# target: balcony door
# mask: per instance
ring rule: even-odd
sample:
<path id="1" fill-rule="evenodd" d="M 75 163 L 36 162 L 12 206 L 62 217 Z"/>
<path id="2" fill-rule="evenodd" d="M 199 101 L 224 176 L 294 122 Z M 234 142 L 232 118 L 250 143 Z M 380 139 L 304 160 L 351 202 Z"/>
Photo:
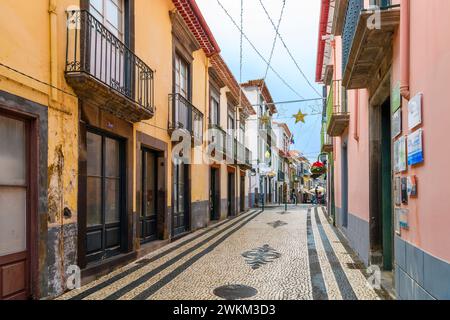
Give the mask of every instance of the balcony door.
<path id="1" fill-rule="evenodd" d="M 131 95 L 126 84 L 133 77 L 131 71 L 132 57 L 128 56 L 123 43 L 125 42 L 125 11 L 124 0 L 90 0 L 89 12 L 96 19 L 89 19 L 87 23 L 88 24 L 90 48 L 90 71 L 96 78 L 124 94 Z"/>
<path id="2" fill-rule="evenodd" d="M 172 230 L 174 237 L 189 231 L 189 194 L 187 189 L 189 186 L 188 172 L 190 167 L 186 164 L 173 164 L 173 226 Z M 183 58 L 176 54 L 174 64 L 174 93 L 179 96 L 174 102 L 175 103 L 173 115 L 176 126 L 191 130 L 192 126 L 191 122 L 190 97 L 190 66 Z"/>
<path id="3" fill-rule="evenodd" d="M 87 214 L 86 245 L 86 259 L 88 263 L 108 258 L 121 252 L 122 244 L 124 197 L 125 192 L 123 184 L 124 180 L 124 147 L 122 141 L 111 137 L 97 131 L 87 131 Z"/>
<path id="4" fill-rule="evenodd" d="M 189 64 L 183 59 L 180 56 L 176 55 L 175 60 L 174 89 L 176 94 L 180 95 L 182 98 L 173 100 L 177 103 L 174 109 L 174 123 L 182 125 L 182 127 L 187 129 L 189 128 L 190 114 L 187 102 L 188 102 L 190 98 L 189 89 Z M 185 100 L 186 102 L 182 101 Z"/>

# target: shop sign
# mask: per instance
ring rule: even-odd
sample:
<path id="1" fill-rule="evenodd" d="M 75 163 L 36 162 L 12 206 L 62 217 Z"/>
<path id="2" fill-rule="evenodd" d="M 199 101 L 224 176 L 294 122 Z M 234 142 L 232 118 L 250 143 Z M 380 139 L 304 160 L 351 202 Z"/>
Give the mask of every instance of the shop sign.
<path id="1" fill-rule="evenodd" d="M 406 138 L 402 135 L 394 144 L 394 164 L 395 172 L 398 173 L 403 172 L 407 170 L 406 159 Z"/>
<path id="2" fill-rule="evenodd" d="M 395 177 L 394 182 L 394 199 L 396 207 L 401 205 L 401 177 Z"/>
<path id="3" fill-rule="evenodd" d="M 392 137 L 393 139 L 397 137 L 401 134 L 402 128 L 402 114 L 401 109 L 399 109 L 393 114 L 392 119 Z"/>
<path id="4" fill-rule="evenodd" d="M 408 196 L 411 197 L 417 197 L 417 181 L 416 176 L 409 176 L 408 179 L 407 188 L 408 192 Z"/>
<path id="5" fill-rule="evenodd" d="M 422 123 L 422 102 L 423 94 L 419 93 L 410 100 L 408 104 L 408 126 L 409 130 L 411 130 L 415 128 Z"/>
<path id="6" fill-rule="evenodd" d="M 408 191 L 407 187 L 408 179 L 404 177 L 405 178 L 401 178 L 401 200 L 402 204 L 408 205 Z"/>
<path id="7" fill-rule="evenodd" d="M 408 135 L 408 165 L 413 166 L 421 163 L 424 162 L 423 145 L 423 131 L 424 130 L 420 129 Z"/>
<path id="8" fill-rule="evenodd" d="M 408 223 L 409 210 L 407 209 L 399 208 L 395 208 L 395 231 L 399 236 L 401 233 L 401 229 L 408 230 L 409 228 L 409 221 Z"/>
<path id="9" fill-rule="evenodd" d="M 399 81 L 395 87 L 393 87 L 393 88 L 391 96 L 391 105 L 392 113 L 395 113 L 401 106 L 401 98 L 400 87 L 400 83 Z"/>

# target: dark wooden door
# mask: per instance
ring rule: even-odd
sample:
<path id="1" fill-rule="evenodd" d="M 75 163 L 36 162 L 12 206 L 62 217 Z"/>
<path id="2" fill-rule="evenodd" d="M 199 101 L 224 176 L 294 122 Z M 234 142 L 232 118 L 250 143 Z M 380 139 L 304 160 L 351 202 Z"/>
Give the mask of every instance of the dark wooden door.
<path id="1" fill-rule="evenodd" d="M 240 179 L 240 212 L 243 212 L 245 209 L 245 176 L 241 176 Z"/>
<path id="2" fill-rule="evenodd" d="M 153 241 L 157 239 L 157 219 L 158 205 L 157 207 L 158 199 L 158 159 L 157 154 L 146 149 L 142 149 L 142 207 L 140 219 L 140 235 L 142 243 Z"/>
<path id="3" fill-rule="evenodd" d="M 228 173 L 228 216 L 234 216 L 235 214 L 235 184 L 234 173 Z"/>
<path id="4" fill-rule="evenodd" d="M 30 298 L 30 232 L 31 228 L 30 213 L 30 179 L 29 124 L 21 119 L 0 115 L 0 300 L 25 299 Z"/>
<path id="5" fill-rule="evenodd" d="M 210 220 L 219 220 L 220 216 L 220 183 L 219 170 L 215 168 L 212 168 L 210 172 Z"/>
<path id="6" fill-rule="evenodd" d="M 173 214 L 173 236 L 179 235 L 188 231 L 189 230 L 188 209 L 188 203 L 186 185 L 187 187 L 187 174 L 188 166 L 183 164 L 178 165 L 174 165 L 173 180 L 173 197 L 174 201 Z"/>
<path id="7" fill-rule="evenodd" d="M 124 181 L 124 147 L 122 141 L 105 135 L 96 131 L 87 131 L 87 208 L 86 249 L 86 262 L 91 262 L 105 259 L 115 255 L 121 252 L 123 204 L 125 194 L 123 185 Z"/>

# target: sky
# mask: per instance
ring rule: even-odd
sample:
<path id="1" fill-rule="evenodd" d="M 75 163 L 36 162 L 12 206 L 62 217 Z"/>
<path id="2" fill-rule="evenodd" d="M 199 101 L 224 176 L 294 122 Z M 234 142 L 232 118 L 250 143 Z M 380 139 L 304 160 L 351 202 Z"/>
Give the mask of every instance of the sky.
<path id="1" fill-rule="evenodd" d="M 279 32 L 295 60 L 311 84 L 315 87 L 318 92 L 322 91 L 321 86 L 315 83 L 315 74 L 318 38 L 320 7 L 320 0 L 286 0 L 284 11 L 279 28 Z M 240 78 L 240 33 L 220 6 L 218 2 L 222 4 L 236 22 L 240 25 L 241 0 L 196 0 L 221 49 L 221 54 L 239 82 Z M 320 100 L 316 101 L 291 104 L 277 105 L 279 114 L 274 116 L 275 121 L 287 123 L 294 135 L 295 144 L 291 148 L 302 152 L 312 161 L 316 160 L 320 150 L 321 112 L 322 108 Z M 276 71 L 292 89 L 287 86 L 275 73 L 269 70 L 266 80 L 267 85 L 275 102 L 305 99 L 320 98 L 316 92 L 310 87 L 288 54 L 279 38 L 276 43 L 271 65 Z M 264 11 L 259 0 L 243 0 L 244 4 L 243 17 L 244 32 L 264 58 L 268 61 L 271 53 L 275 37 L 275 30 Z M 243 49 L 242 82 L 250 80 L 264 78 L 268 65 L 261 59 L 248 42 L 244 38 Z M 279 21 L 284 0 L 261 0 L 275 24 Z M 305 123 L 295 124 L 294 116 L 300 109 L 304 113 L 309 114 L 305 119 Z"/>

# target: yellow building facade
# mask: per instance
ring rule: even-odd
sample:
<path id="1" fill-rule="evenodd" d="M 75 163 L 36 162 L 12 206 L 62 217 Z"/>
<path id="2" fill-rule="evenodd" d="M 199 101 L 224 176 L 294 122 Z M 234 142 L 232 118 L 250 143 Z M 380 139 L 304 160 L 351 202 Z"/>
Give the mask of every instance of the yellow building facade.
<path id="1" fill-rule="evenodd" d="M 3 277 L 0 299 L 13 299 L 55 297 L 68 290 L 80 274 L 81 281 L 85 283 L 210 223 L 248 210 L 248 179 L 252 156 L 245 147 L 245 122 L 252 109 L 220 55 L 220 49 L 194 1 L 162 0 L 48 0 L 24 1 L 3 0 L 0 6 L 0 130 L 1 136 L 0 161 L 0 195 L 0 267 Z M 215 124 L 231 136 L 230 160 L 203 161 L 208 150 L 209 130 Z M 218 99 L 218 111 L 211 115 L 211 107 L 214 103 L 214 91 Z M 192 158 L 189 163 L 173 162 L 174 153 L 176 159 Z M 179 147 L 188 141 L 188 147 Z"/>

